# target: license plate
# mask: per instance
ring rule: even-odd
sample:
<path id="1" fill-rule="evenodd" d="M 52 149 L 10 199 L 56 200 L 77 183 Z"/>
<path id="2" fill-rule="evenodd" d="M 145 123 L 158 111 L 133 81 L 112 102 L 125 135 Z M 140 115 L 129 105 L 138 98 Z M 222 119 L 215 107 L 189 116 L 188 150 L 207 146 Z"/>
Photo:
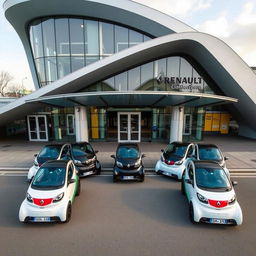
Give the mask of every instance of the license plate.
<path id="1" fill-rule="evenodd" d="M 134 176 L 123 176 L 123 179 L 126 180 L 133 180 L 134 178 Z"/>
<path id="2" fill-rule="evenodd" d="M 49 217 L 34 217 L 32 221 L 35 222 L 51 222 L 51 218 Z"/>
<path id="3" fill-rule="evenodd" d="M 210 223 L 215 224 L 227 224 L 227 220 L 223 219 L 219 219 L 214 218 L 210 219 Z"/>
<path id="4" fill-rule="evenodd" d="M 83 173 L 83 176 L 87 176 L 93 174 L 93 171 L 91 171 Z"/>
<path id="5" fill-rule="evenodd" d="M 163 172 L 163 174 L 168 176 L 172 176 L 171 173 L 167 172 Z"/>

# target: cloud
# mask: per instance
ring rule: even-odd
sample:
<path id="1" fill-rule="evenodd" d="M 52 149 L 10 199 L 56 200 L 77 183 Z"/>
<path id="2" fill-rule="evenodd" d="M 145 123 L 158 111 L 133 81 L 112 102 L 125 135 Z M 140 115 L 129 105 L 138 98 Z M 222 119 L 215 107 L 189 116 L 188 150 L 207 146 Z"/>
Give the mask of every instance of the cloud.
<path id="1" fill-rule="evenodd" d="M 237 23 L 241 25 L 245 25 L 256 24 L 256 14 L 255 7 L 253 2 L 247 2 L 243 7 L 241 14 L 239 15 L 237 19 Z"/>
<path id="2" fill-rule="evenodd" d="M 184 17 L 190 13 L 193 12 L 200 10 L 209 8 L 211 6 L 212 0 L 161 0 L 137 0 L 135 1 L 145 5 L 146 5 L 161 11 L 170 15 Z"/>

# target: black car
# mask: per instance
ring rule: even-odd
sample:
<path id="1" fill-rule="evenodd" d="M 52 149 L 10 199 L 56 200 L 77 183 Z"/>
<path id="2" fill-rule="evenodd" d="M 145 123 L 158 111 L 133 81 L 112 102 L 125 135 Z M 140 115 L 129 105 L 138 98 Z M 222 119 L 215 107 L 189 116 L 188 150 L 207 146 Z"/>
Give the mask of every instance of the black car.
<path id="1" fill-rule="evenodd" d="M 137 180 L 141 182 L 145 181 L 144 180 L 144 168 L 142 160 L 145 156 L 144 154 L 141 154 L 138 145 L 133 143 L 127 143 L 123 144 L 119 144 L 116 151 L 116 157 L 115 155 L 111 155 L 111 157 L 115 159 L 115 161 L 113 171 L 113 182 L 115 182 L 119 180 Z"/>
<path id="2" fill-rule="evenodd" d="M 73 160 L 75 165 L 78 170 L 79 174 L 79 176 L 88 176 L 94 174 L 100 175 L 101 171 L 101 165 L 97 158 L 96 153 L 97 155 L 98 151 L 94 151 L 91 145 L 87 142 L 80 142 L 78 143 L 73 143 L 71 146 L 70 159 L 72 159 Z"/>

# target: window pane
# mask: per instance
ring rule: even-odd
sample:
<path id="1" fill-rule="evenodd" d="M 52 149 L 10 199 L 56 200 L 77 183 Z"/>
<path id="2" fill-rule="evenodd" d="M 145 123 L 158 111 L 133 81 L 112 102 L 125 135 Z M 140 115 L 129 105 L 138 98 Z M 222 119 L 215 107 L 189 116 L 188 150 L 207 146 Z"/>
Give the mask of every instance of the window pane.
<path id="1" fill-rule="evenodd" d="M 123 27 L 117 26 L 115 26 L 115 52 L 118 52 L 123 50 L 129 47 L 128 39 L 128 29 Z"/>
<path id="2" fill-rule="evenodd" d="M 85 66 L 84 63 L 84 57 L 71 57 L 72 68 L 72 72 L 73 72 L 84 67 Z"/>
<path id="3" fill-rule="evenodd" d="M 131 30 L 129 30 L 129 47 L 131 47 L 138 44 L 143 42 L 143 35 L 135 31 Z"/>
<path id="4" fill-rule="evenodd" d="M 49 20 L 45 20 L 42 22 L 43 34 L 44 52 L 45 57 L 46 56 L 54 56 L 56 55 L 55 42 L 55 35 L 54 24 L 54 20 L 52 19 L 47 19 Z"/>
<path id="5" fill-rule="evenodd" d="M 127 72 L 123 72 L 125 73 L 122 73 L 118 75 L 115 76 L 115 84 L 116 90 L 121 91 L 127 91 Z"/>
<path id="6" fill-rule="evenodd" d="M 57 79 L 57 71 L 56 58 L 54 57 L 47 57 L 49 58 L 45 58 L 46 74 L 46 80 L 50 82 L 56 81 Z"/>
<path id="7" fill-rule="evenodd" d="M 153 76 L 153 63 L 151 62 L 152 63 L 145 64 L 141 66 L 141 86 L 140 90 L 152 90 L 154 89 Z"/>
<path id="8" fill-rule="evenodd" d="M 55 21 L 56 35 L 57 53 L 59 55 L 66 56 L 70 54 L 69 34 L 68 23 L 68 19 L 56 19 Z"/>
<path id="9" fill-rule="evenodd" d="M 150 40 L 153 39 L 145 35 L 143 37 L 143 41 L 145 42 Z"/>
<path id="10" fill-rule="evenodd" d="M 44 62 L 44 58 L 38 58 L 40 59 L 36 59 L 35 62 L 36 67 L 38 75 L 39 80 L 40 84 L 41 82 L 45 82 L 45 69 Z"/>
<path id="11" fill-rule="evenodd" d="M 138 67 L 128 71 L 128 90 L 131 91 L 136 90 L 140 85 L 140 67 Z"/>
<path id="12" fill-rule="evenodd" d="M 103 80 L 103 84 L 104 84 L 108 87 L 110 87 L 114 89 L 115 87 L 115 81 L 114 77 L 112 77 L 108 79 L 104 81 Z"/>
<path id="13" fill-rule="evenodd" d="M 42 33 L 41 20 L 40 20 L 33 22 L 30 31 L 30 38 L 33 51 L 34 55 L 35 58 L 39 57 L 43 57 L 43 50 Z"/>
<path id="14" fill-rule="evenodd" d="M 90 54 L 99 55 L 99 35 L 98 26 L 98 22 L 96 21 L 85 20 L 84 22 L 85 30 L 85 50 L 86 54 Z"/>
<path id="15" fill-rule="evenodd" d="M 99 57 L 86 57 L 86 66 L 87 66 L 99 60 Z"/>
<path id="16" fill-rule="evenodd" d="M 165 82 L 160 82 L 155 78 L 164 77 L 162 78 L 166 77 L 166 67 L 167 59 L 165 58 L 163 59 L 161 59 L 154 62 L 154 71 L 155 87 L 158 90 L 162 91 L 166 91 L 170 89 L 167 84 L 163 83 Z"/>
<path id="17" fill-rule="evenodd" d="M 70 57 L 58 57 L 58 77 L 59 79 L 67 75 L 71 72 L 70 67 Z"/>
<path id="18" fill-rule="evenodd" d="M 84 55 L 84 27 L 83 20 L 81 19 L 69 19 L 70 27 L 70 34 L 71 50 L 71 54 L 74 55 Z"/>
<path id="19" fill-rule="evenodd" d="M 192 67 L 188 61 L 183 58 L 181 58 L 180 71 L 180 78 L 192 78 Z M 182 81 L 181 86 L 182 84 L 182 88 L 180 88 L 180 91 L 191 91 L 191 87 L 189 87 L 189 83 L 188 83 L 184 81 Z"/>
<path id="20" fill-rule="evenodd" d="M 100 23 L 102 32 L 102 54 L 113 54 L 114 52 L 114 26 L 111 24 L 104 23 Z"/>

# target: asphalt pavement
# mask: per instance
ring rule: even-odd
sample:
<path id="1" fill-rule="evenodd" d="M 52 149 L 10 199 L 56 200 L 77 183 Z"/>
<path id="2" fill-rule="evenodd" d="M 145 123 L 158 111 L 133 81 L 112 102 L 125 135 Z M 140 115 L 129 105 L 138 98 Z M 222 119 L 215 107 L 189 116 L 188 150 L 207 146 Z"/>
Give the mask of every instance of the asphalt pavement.
<path id="1" fill-rule="evenodd" d="M 120 256 L 153 256 L 158 255 L 167 256 L 189 256 L 193 255 L 198 256 L 255 255 L 255 233 L 256 227 L 255 220 L 256 204 L 254 196 L 256 192 L 255 179 L 238 179 L 239 183 L 236 187 L 237 196 L 244 214 L 244 223 L 240 226 L 235 227 L 216 225 L 198 224 L 193 226 L 188 217 L 188 205 L 185 198 L 180 191 L 180 183 L 167 177 L 159 176 L 147 176 L 144 183 L 129 182 L 113 183 L 111 175 L 103 175 L 85 178 L 81 180 L 82 187 L 81 194 L 76 199 L 73 205 L 71 221 L 67 224 L 24 224 L 19 222 L 18 213 L 20 205 L 25 196 L 28 185 L 23 177 L 16 177 L 0 176 L 0 234 L 1 240 L 0 255 L 7 256 L 47 256 L 51 255 L 58 256 L 74 255 L 79 256 Z"/>

